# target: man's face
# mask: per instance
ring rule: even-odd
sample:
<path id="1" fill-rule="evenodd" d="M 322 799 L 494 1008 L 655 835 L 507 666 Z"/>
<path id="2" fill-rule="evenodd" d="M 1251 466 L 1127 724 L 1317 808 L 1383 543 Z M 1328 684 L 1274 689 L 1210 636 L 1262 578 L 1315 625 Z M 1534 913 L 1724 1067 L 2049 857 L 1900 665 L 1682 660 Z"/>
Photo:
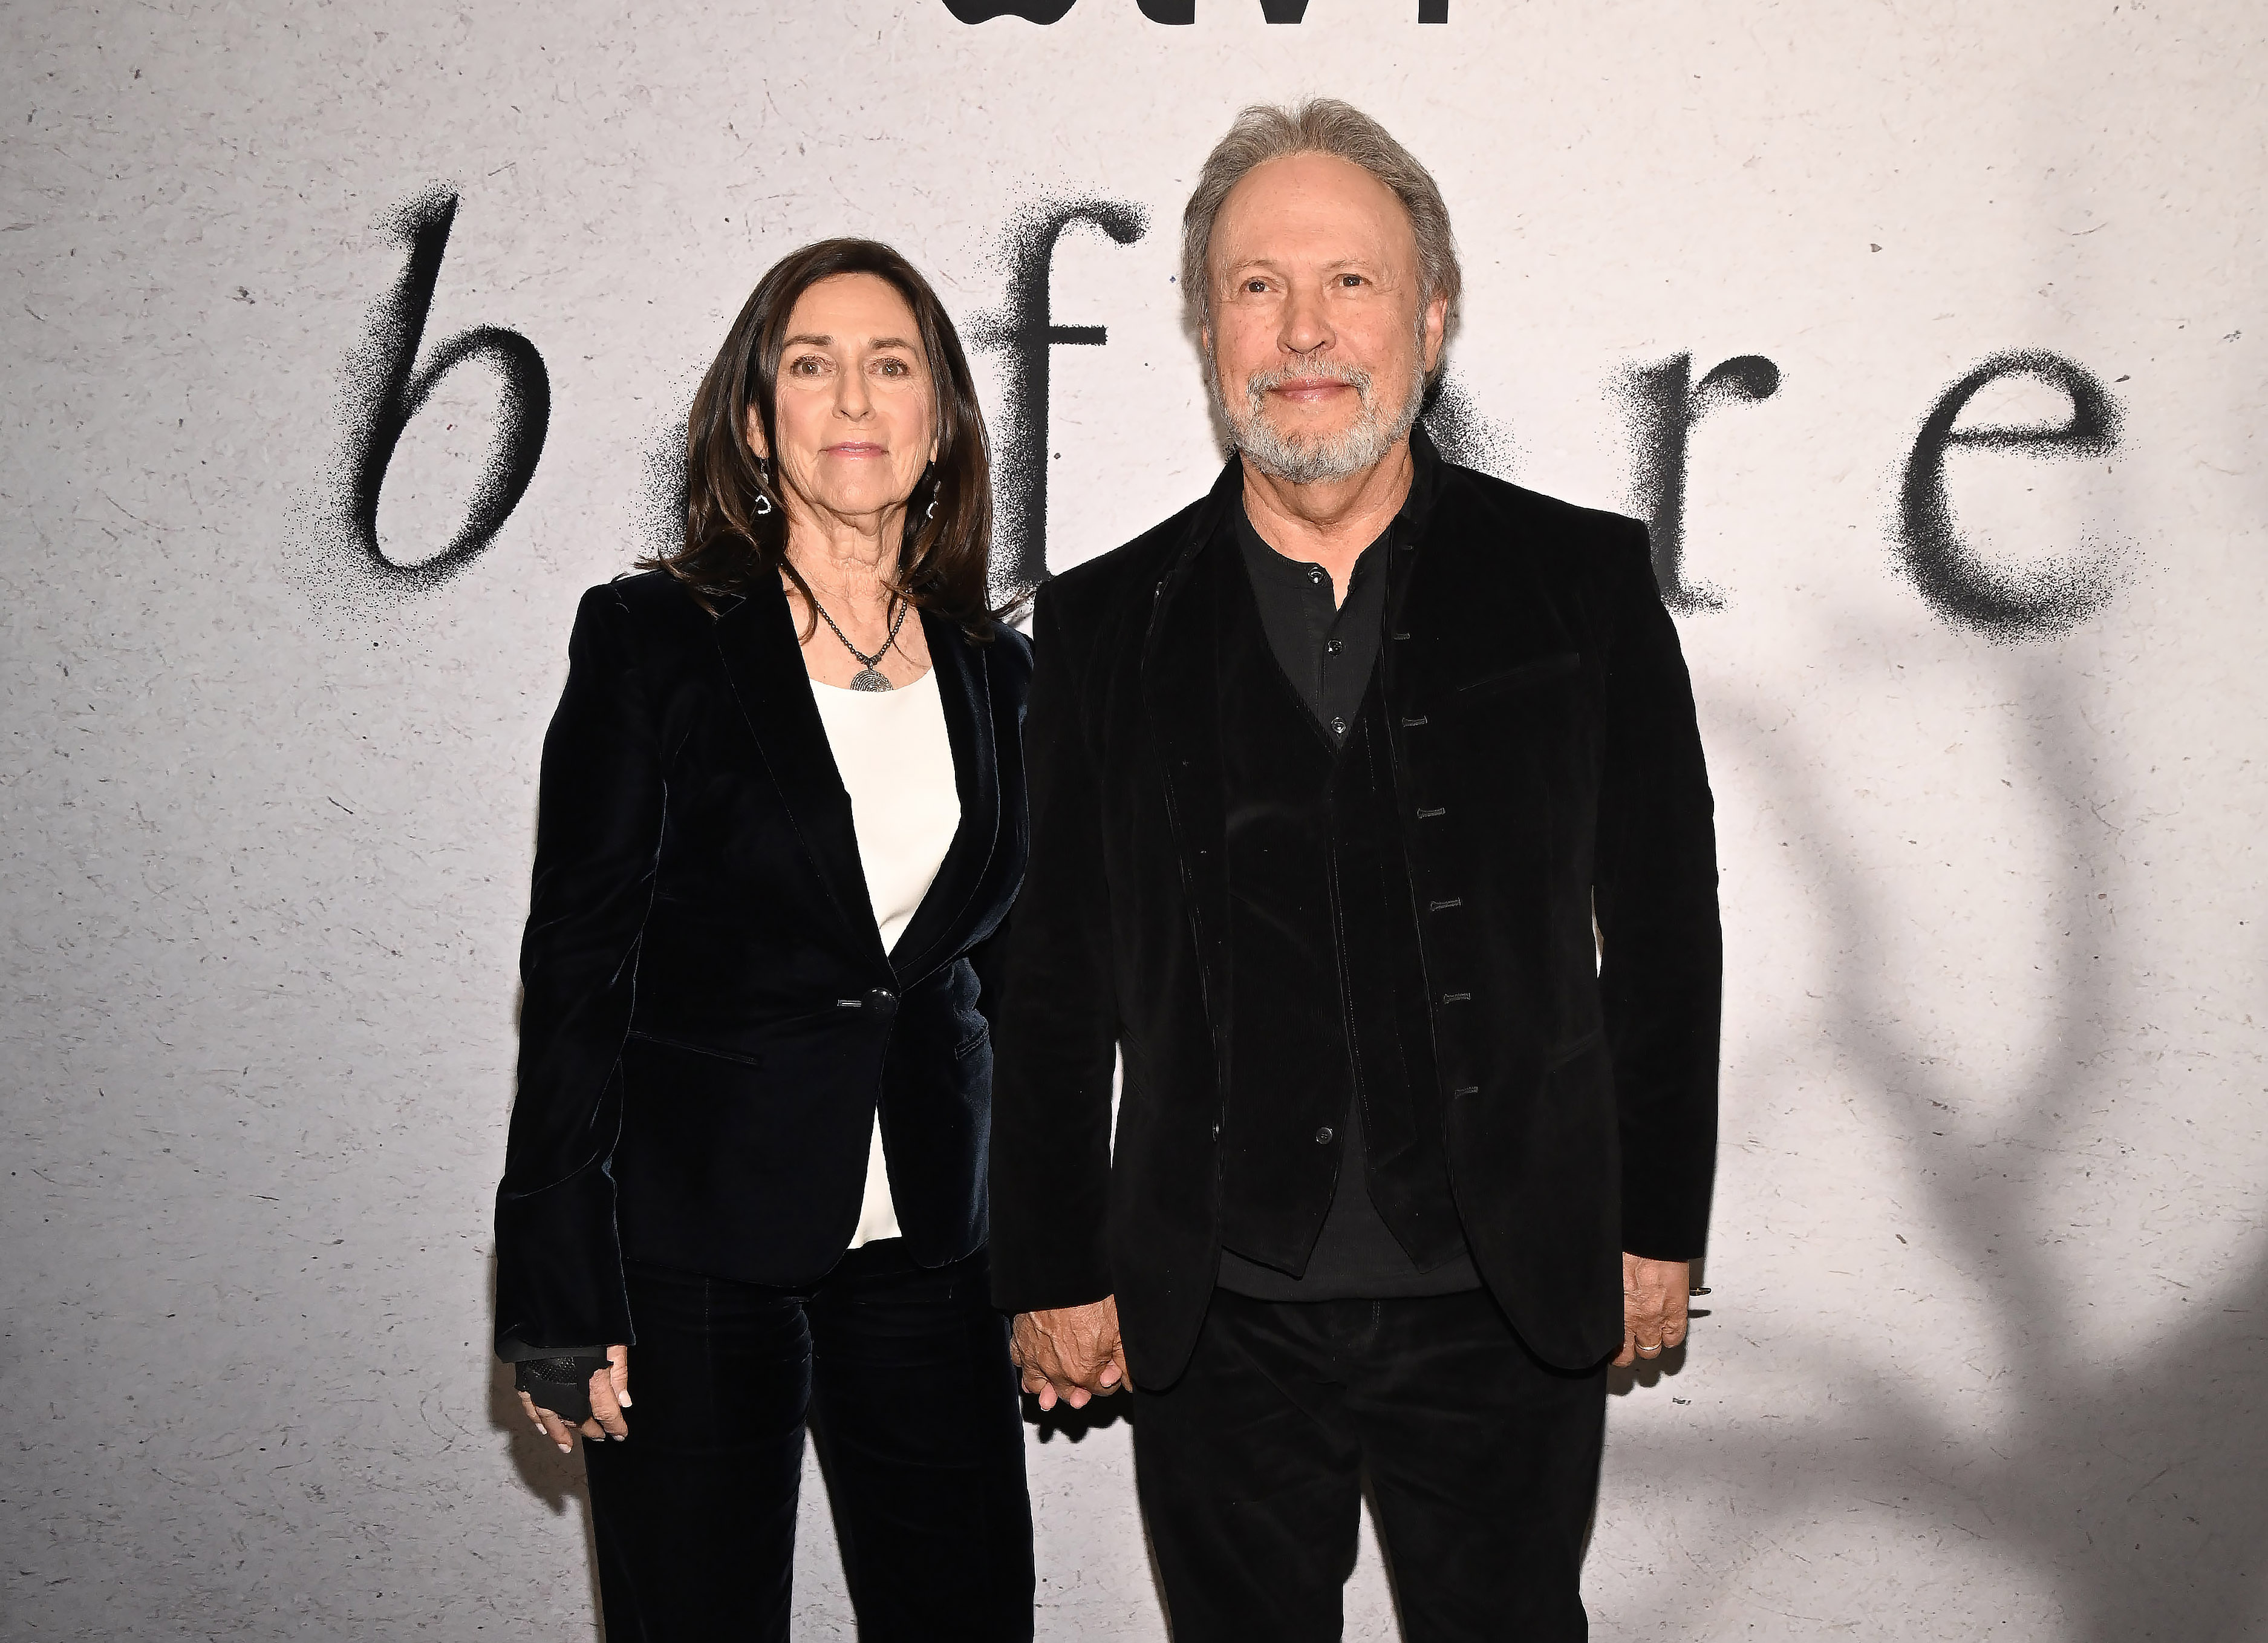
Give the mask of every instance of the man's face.
<path id="1" fill-rule="evenodd" d="M 1247 458 L 1273 476 L 1298 484 L 1344 478 L 1376 464 L 1407 433 L 1416 414 L 1425 373 L 1440 356 L 1446 304 L 1424 301 L 1417 247 L 1407 214 L 1392 191 L 1362 168 L 1334 156 L 1309 153 L 1271 159 L 1253 169 L 1230 193 L 1214 223 L 1210 252 L 1211 321 L 1204 336 L 1217 400 Z"/>

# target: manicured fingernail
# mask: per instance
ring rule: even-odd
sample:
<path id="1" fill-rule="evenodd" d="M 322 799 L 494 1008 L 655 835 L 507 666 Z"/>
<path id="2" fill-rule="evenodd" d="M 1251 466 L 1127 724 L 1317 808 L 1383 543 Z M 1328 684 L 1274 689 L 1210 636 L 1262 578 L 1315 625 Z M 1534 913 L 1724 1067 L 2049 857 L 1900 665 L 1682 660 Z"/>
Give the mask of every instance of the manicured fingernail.
<path id="1" fill-rule="evenodd" d="M 617 1401 L 620 1406 L 623 1408 L 632 1407 L 633 1400 L 626 1390 L 617 1396 Z"/>
<path id="2" fill-rule="evenodd" d="M 572 1445 L 568 1443 L 561 1443 L 556 1446 L 562 1454 L 571 1454 Z"/>

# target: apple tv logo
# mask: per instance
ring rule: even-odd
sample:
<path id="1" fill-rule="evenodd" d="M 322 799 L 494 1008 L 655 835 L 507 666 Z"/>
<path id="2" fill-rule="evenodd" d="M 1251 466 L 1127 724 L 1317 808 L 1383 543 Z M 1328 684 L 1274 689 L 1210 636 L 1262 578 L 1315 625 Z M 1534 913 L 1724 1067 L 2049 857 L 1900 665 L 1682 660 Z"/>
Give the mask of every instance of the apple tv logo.
<path id="1" fill-rule="evenodd" d="M 1014 16 L 1042 26 L 1056 23 L 1071 10 L 1076 0 L 946 0 L 946 9 L 962 24 L 978 24 L 1003 16 Z"/>
<path id="2" fill-rule="evenodd" d="M 948 11 L 962 24 L 976 25 L 1003 17 L 1014 17 L 1041 26 L 1053 25 L 1068 13 L 1077 0 L 944 0 Z M 1197 0 L 1135 0 L 1141 15 L 1151 23 L 1187 26 L 1196 22 Z M 1303 21 L 1309 0 L 1258 0 L 1266 23 L 1297 25 Z M 1447 24 L 1449 0 L 1418 0 L 1417 21 L 1421 24 Z"/>

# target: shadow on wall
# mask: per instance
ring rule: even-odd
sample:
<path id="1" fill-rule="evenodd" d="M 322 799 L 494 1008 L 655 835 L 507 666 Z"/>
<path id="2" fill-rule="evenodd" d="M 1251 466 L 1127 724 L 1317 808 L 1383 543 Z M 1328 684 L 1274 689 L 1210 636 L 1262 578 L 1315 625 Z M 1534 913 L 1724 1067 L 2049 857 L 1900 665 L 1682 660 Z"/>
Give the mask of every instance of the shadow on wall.
<path id="1" fill-rule="evenodd" d="M 1856 1499 L 1952 1499 L 1979 1525 L 1953 1524 L 2030 1569 L 2068 1616 L 2067 1635 L 2088 1643 L 2243 1638 L 2263 1611 L 2258 1548 L 2268 1536 L 2268 1421 L 2257 1411 L 2268 1265 L 2142 1352 L 2096 1361 L 2073 1345 L 2068 1318 L 2083 1301 L 2048 1256 L 2046 1234 L 2065 1227 L 2044 1168 L 2089 1144 L 2074 1128 L 2102 1098 L 2115 1032 L 2143 1013 L 2113 955 L 2118 936 L 2092 891 L 2107 871 L 2091 795 L 2071 772 L 2088 769 L 2084 721 L 2052 654 L 2002 652 L 2012 695 L 2029 709 L 2031 785 L 2058 815 L 2053 940 L 2043 956 L 2058 993 L 2049 1048 L 2007 1101 L 2013 1117 L 1995 1131 L 1964 1133 L 1955 1112 L 1977 1106 L 1974 1085 L 1904 1038 L 1881 961 L 1890 919 L 1863 860 L 1822 848 L 1845 831 L 1806 788 L 1763 722 L 1720 719 L 1719 760 L 1735 756 L 1769 784 L 1797 839 L 1812 845 L 1810 896 L 1841 953 L 1818 974 L 1842 1087 L 1859 1090 L 1904 1138 L 1886 1160 L 1902 1187 L 1927 1204 L 1918 1218 L 1947 1238 L 1964 1276 L 1991 1298 L 1992 1361 L 2021 1388 L 2011 1421 L 1984 1436 L 1960 1423 L 1943 1389 L 1900 1372 L 1893 1318 L 1876 1316 L 1889 1345 L 1820 1337 L 1801 1351 L 1843 1392 L 1832 1431 L 1776 1422 L 1648 1437 L 1647 1470 L 1668 1498 L 1721 1491 L 1784 1521 L 1841 1509 Z M 499 1365 L 491 1404 L 524 1485 L 557 1514 L 582 1494 L 581 1468 L 528 1428 Z M 1448 458 L 1506 475 L 1517 454 L 1509 435 L 1447 382 L 1427 407 L 1427 424 Z M 682 518 L 681 431 L 664 424 L 648 451 L 646 542 L 666 542 Z M 1028 1398 L 1023 1413 L 1041 1442 L 1071 1441 L 1128 1418 L 1127 1398 L 1042 1414 Z M 1609 1377 L 1614 1392 L 1675 1381 L 1686 1360 L 1682 1351 Z M 1708 1600 L 1688 1592 L 1677 1606 L 1690 1614 Z M 1720 1591 L 1741 1578 L 1737 1561 L 1719 1576 Z"/>
<path id="2" fill-rule="evenodd" d="M 1647 1438 L 1646 1470 L 1665 1495 L 1722 1492 L 1779 1519 L 1926 1496 L 1962 1505 L 1952 1524 L 2023 1566 L 2061 1602 L 2067 1636 L 2090 1643 L 2239 1639 L 2263 1612 L 2260 1546 L 2268 1535 L 2268 1422 L 2259 1411 L 2268 1265 L 2139 1352 L 2097 1360 L 2077 1345 L 2069 1322 L 2087 1303 L 2047 1253 L 2073 1219 L 2048 1171 L 2092 1144 L 2078 1127 L 2110 1094 L 2104 1063 L 2117 1028 L 2145 1017 L 2125 979 L 2134 967 L 2108 962 L 2118 937 L 2096 889 L 2110 873 L 2094 796 L 2067 773 L 2088 769 L 2081 714 L 2051 655 L 2012 660 L 2009 693 L 2028 704 L 2034 789 L 2058 812 L 2058 866 L 2046 953 L 2058 999 L 2037 1065 L 2008 1092 L 2002 1122 L 1964 1130 L 1961 1113 L 1979 1106 L 1977 1085 L 1903 1039 L 1882 959 L 1889 914 L 1859 861 L 1817 848 L 1843 831 L 1805 790 L 1759 719 L 1725 726 L 1790 820 L 1789 838 L 1812 844 L 1810 898 L 1837 936 L 1839 954 L 1821 970 L 1840 1087 L 1861 1091 L 1902 1138 L 1886 1160 L 1920 1221 L 1948 1239 L 1962 1277 L 1985 1296 L 1991 1323 L 1987 1363 L 2017 1382 L 2011 1418 L 1986 1433 L 1960 1423 L 1955 1400 L 1895 1365 L 1896 1319 L 1874 1312 L 1888 1352 L 1851 1337 L 1815 1339 L 1803 1354 L 1840 1392 L 1832 1431 L 1778 1421 Z M 1720 1577 L 1720 1591 L 1740 1578 L 1737 1562 Z"/>

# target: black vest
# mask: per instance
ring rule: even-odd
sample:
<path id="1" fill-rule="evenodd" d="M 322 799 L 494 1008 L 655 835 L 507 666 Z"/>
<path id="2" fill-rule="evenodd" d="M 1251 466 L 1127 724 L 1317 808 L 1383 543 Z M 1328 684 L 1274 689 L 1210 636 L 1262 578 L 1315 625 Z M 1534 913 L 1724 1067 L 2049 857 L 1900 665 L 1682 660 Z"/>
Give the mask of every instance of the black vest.
<path id="1" fill-rule="evenodd" d="M 1349 1106 L 1359 1099 L 1371 1200 L 1417 1267 L 1434 1268 L 1465 1248 L 1447 1178 L 1441 1101 L 1411 886 L 1402 846 L 1382 698 L 1376 671 L 1344 743 L 1334 748 L 1277 665 L 1233 542 L 1217 539 L 1207 550 L 1216 584 L 1229 921 L 1227 935 L 1230 1072 L 1223 1128 L 1222 1245 L 1290 1274 L 1303 1272 L 1329 1205 L 1345 1150 Z"/>

